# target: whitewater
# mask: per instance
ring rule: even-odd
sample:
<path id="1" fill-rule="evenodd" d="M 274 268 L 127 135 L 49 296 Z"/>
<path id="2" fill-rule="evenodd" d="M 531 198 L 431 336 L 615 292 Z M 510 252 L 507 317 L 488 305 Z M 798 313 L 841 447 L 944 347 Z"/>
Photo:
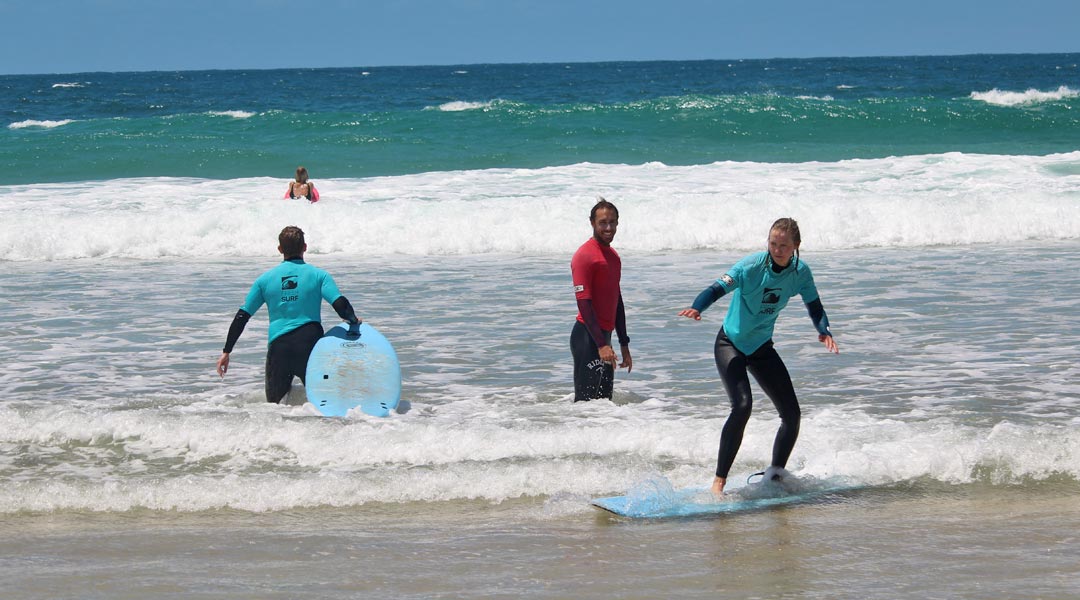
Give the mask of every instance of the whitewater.
<path id="1" fill-rule="evenodd" d="M 818 249 L 909 247 L 1074 239 L 1080 237 L 1078 199 L 1080 152 L 1035 157 L 951 154 L 818 163 L 725 162 L 694 166 L 581 164 L 562 167 L 419 173 L 414 175 L 316 181 L 324 198 L 317 205 L 281 201 L 287 179 L 253 178 L 220 181 L 189 178 L 147 178 L 0 187 L 0 206 L 8 226 L 0 235 L 0 261 L 31 261 L 88 258 L 147 258 L 213 256 L 261 256 L 282 224 L 296 224 L 313 233 L 309 251 L 315 254 L 387 255 L 552 254 L 571 251 L 581 236 L 581 216 L 598 196 L 617 200 L 625 220 L 620 246 L 631 251 L 724 249 L 749 250 L 760 246 L 762 214 L 794 216 L 804 225 L 806 246 Z"/>

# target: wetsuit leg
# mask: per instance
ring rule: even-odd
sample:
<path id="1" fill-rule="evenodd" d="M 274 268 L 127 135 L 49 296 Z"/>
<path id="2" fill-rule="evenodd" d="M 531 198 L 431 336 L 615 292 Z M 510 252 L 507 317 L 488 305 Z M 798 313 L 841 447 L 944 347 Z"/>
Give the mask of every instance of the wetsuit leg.
<path id="1" fill-rule="evenodd" d="M 278 403 L 288 394 L 294 377 L 299 377 L 303 383 L 305 379 L 307 364 L 311 351 L 323 334 L 323 329 L 320 323 L 310 322 L 278 337 L 270 345 L 267 352 L 264 390 L 267 402 Z"/>
<path id="2" fill-rule="evenodd" d="M 783 361 L 774 348 L 771 340 L 748 357 L 748 368 L 761 388 L 771 399 L 781 419 L 781 425 L 777 432 L 773 447 L 772 466 L 785 467 L 798 437 L 800 427 L 801 411 L 789 373 Z"/>
<path id="3" fill-rule="evenodd" d="M 611 399 L 613 390 L 614 368 L 609 363 L 605 363 L 600 360 L 598 347 L 591 337 L 585 325 L 576 321 L 571 333 L 570 344 L 574 365 L 574 389 L 575 393 L 574 402 L 603 398 Z M 610 332 L 605 332 L 606 336 L 610 337 Z"/>
<path id="4" fill-rule="evenodd" d="M 714 346 L 714 354 L 717 367 L 731 404 L 731 411 L 722 431 L 717 462 L 716 476 L 726 478 L 741 444 L 744 430 L 752 410 L 752 397 L 747 370 L 747 357 L 733 345 L 721 329 L 717 336 Z"/>

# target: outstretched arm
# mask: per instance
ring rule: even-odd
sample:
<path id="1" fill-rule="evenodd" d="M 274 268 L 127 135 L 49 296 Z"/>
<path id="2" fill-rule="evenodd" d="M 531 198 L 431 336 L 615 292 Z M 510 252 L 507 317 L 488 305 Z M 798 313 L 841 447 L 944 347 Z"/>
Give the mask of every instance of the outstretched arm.
<path id="1" fill-rule="evenodd" d="M 682 316 L 696 320 L 701 320 L 701 313 L 714 303 L 726 293 L 725 288 L 718 282 L 714 282 L 697 296 L 693 302 L 692 307 L 679 312 L 677 316 Z"/>

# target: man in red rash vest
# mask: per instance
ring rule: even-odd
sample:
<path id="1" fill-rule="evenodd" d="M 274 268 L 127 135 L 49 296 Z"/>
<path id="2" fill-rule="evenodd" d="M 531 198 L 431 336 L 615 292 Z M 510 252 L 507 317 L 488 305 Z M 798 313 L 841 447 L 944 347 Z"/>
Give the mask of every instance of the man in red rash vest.
<path id="1" fill-rule="evenodd" d="M 571 334 L 570 345 L 574 363 L 574 402 L 612 397 L 614 372 L 617 363 L 620 368 L 632 369 L 632 360 L 626 328 L 625 310 L 620 288 L 621 272 L 621 258 L 610 245 L 615 235 L 618 224 L 618 209 L 611 203 L 601 197 L 589 213 L 594 235 L 576 251 L 571 262 L 572 277 L 579 311 Z M 620 364 L 611 344 L 611 338 L 613 329 L 617 334 L 621 348 L 622 360 Z"/>

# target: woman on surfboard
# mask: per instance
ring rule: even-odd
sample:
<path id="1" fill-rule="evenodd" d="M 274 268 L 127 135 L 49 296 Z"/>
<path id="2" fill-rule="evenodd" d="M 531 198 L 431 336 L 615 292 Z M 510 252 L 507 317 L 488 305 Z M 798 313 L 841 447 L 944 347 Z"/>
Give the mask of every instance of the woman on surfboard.
<path id="1" fill-rule="evenodd" d="M 782 477 L 773 474 L 785 467 L 798 435 L 801 413 L 790 376 L 772 341 L 774 324 L 779 313 L 793 296 L 800 295 L 818 332 L 818 338 L 831 353 L 840 353 L 829 328 L 829 321 L 820 300 L 809 265 L 799 260 L 800 232 L 797 222 L 790 218 L 781 218 L 773 223 L 769 231 L 768 250 L 750 255 L 741 260 L 696 297 L 691 307 L 680 311 L 678 315 L 700 321 L 702 312 L 727 293 L 733 294 L 726 317 L 714 343 L 714 356 L 719 373 L 730 400 L 732 409 L 722 431 L 712 491 L 718 495 L 722 493 L 752 409 L 752 399 L 748 376 L 749 371 L 777 408 L 781 421 L 774 443 L 771 465 L 766 477 L 770 479 Z"/>
<path id="2" fill-rule="evenodd" d="M 317 202 L 319 199 L 319 194 L 313 183 L 308 180 L 308 172 L 305 167 L 299 166 L 296 170 L 295 179 L 289 183 L 289 187 L 284 198 L 291 199 L 304 198 L 312 202 Z"/>

